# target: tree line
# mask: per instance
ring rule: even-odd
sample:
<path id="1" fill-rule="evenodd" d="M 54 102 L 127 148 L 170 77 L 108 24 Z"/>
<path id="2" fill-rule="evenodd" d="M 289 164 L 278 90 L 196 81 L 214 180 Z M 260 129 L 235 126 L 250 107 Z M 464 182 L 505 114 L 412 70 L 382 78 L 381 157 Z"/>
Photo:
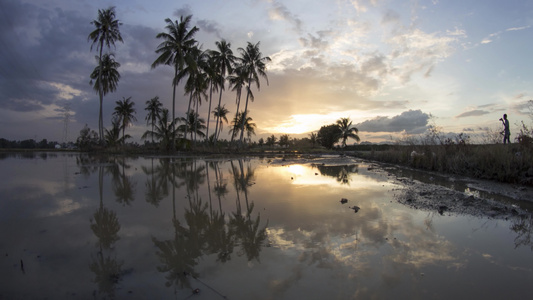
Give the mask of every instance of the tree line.
<path id="1" fill-rule="evenodd" d="M 152 143 L 158 142 L 161 149 L 173 150 L 179 147 L 188 148 L 200 138 L 215 144 L 219 139 L 224 123 L 228 123 L 229 110 L 221 102 L 223 91 L 227 87 L 236 94 L 236 112 L 230 125 L 231 143 L 238 137 L 240 146 L 245 142 L 244 133 L 249 140 L 256 127 L 248 112 L 249 100 L 253 100 L 252 85 L 260 89 L 261 78 L 265 79 L 268 85 L 268 78 L 266 74 L 266 64 L 272 60 L 262 55 L 259 42 L 255 44 L 248 42 L 246 48 L 238 48 L 239 56 L 234 55 L 230 43 L 224 40 L 216 41 L 216 50 L 203 50 L 194 36 L 200 30 L 195 26 L 190 28 L 191 14 L 174 21 L 166 19 L 166 31 L 157 34 L 156 38 L 161 41 L 155 51 L 158 56 L 150 67 L 169 66 L 173 68 L 172 87 L 172 107 L 170 111 L 161 104 L 158 95 L 146 102 L 146 120 L 151 129 L 143 134 L 142 139 L 150 139 Z M 120 30 L 121 23 L 117 20 L 114 6 L 103 10 L 98 10 L 98 18 L 91 22 L 95 27 L 88 37 L 91 42 L 91 50 L 96 47 L 98 64 L 90 75 L 90 83 L 99 96 L 99 129 L 96 135 L 85 127 L 80 134 L 80 138 L 91 141 L 96 140 L 102 145 L 112 146 L 116 144 L 122 144 L 131 136 L 125 135 L 125 128 L 135 121 L 135 109 L 131 97 L 118 101 L 113 114 L 112 127 L 109 131 L 103 127 L 102 112 L 103 97 L 116 90 L 120 79 L 119 64 L 110 50 L 118 42 L 123 42 Z M 184 82 L 184 93 L 189 96 L 187 112 L 184 117 L 176 117 L 176 89 L 180 82 Z M 207 122 L 199 114 L 199 106 L 204 101 L 209 103 Z M 214 133 L 210 134 L 211 115 L 216 119 Z M 241 97 L 243 88 L 245 92 L 244 110 L 241 106 Z M 218 100 L 212 111 L 214 93 L 218 93 Z"/>

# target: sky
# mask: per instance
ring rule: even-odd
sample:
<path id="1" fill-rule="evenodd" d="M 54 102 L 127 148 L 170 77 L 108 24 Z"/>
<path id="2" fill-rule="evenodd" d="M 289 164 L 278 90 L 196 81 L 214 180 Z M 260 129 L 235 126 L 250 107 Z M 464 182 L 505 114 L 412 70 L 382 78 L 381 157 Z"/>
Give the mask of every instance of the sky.
<path id="1" fill-rule="evenodd" d="M 137 121 L 127 131 L 137 142 L 146 130 L 146 102 L 157 95 L 166 108 L 172 108 L 172 66 L 150 67 L 157 57 L 155 50 L 160 42 L 155 35 L 165 31 L 165 19 L 179 20 L 180 16 L 192 15 L 191 25 L 199 28 L 195 37 L 204 50 L 216 49 L 215 42 L 226 39 L 235 55 L 249 43 L 258 44 L 262 54 L 271 58 L 266 70 L 268 81 L 262 78 L 259 90 L 253 89 L 255 100 L 249 104 L 249 115 L 258 128 L 252 140 L 285 134 L 293 138 L 302 138 L 341 118 L 349 118 L 358 129 L 361 141 L 390 142 L 401 137 L 424 135 L 429 125 L 437 125 L 442 132 L 480 134 L 489 130 L 501 131 L 499 119 L 506 112 L 511 124 L 511 140 L 515 137 L 521 120 L 530 125 L 533 121 L 528 101 L 533 99 L 533 2 L 526 0 L 412 0 L 287 0 L 172 0 L 145 1 L 137 0 L 102 1 L 98 0 L 1 0 L 0 8 L 0 138 L 23 140 L 75 141 L 84 125 L 98 132 L 98 96 L 89 83 L 89 76 L 97 64 L 97 52 L 88 39 L 99 10 L 114 6 L 124 42 L 111 49 L 121 66 L 118 70 L 121 75 L 117 91 L 104 96 L 104 127 L 110 128 L 115 101 L 130 97 L 135 104 Z M 176 115 L 184 117 L 189 99 L 181 85 L 177 88 Z M 235 94 L 226 87 L 221 101 L 232 115 L 236 112 Z M 203 102 L 199 110 L 201 116 L 207 120 L 208 102 Z M 211 122 L 211 134 L 215 125 Z"/>

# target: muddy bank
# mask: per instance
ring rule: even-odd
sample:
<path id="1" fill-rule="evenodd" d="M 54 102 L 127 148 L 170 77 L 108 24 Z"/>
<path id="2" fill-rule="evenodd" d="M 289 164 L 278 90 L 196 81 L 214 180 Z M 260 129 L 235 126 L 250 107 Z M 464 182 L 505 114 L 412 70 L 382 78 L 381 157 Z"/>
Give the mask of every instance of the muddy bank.
<path id="1" fill-rule="evenodd" d="M 533 188 L 524 186 L 500 183 L 432 172 L 416 170 L 401 166 L 374 162 L 348 156 L 334 155 L 322 155 L 318 156 L 307 156 L 275 158 L 269 162 L 274 165 L 307 164 L 313 164 L 325 166 L 358 165 L 360 170 L 376 173 L 387 178 L 398 186 L 394 191 L 394 197 L 398 202 L 416 209 L 432 211 L 441 214 L 460 214 L 501 219 L 530 217 L 533 210 Z"/>

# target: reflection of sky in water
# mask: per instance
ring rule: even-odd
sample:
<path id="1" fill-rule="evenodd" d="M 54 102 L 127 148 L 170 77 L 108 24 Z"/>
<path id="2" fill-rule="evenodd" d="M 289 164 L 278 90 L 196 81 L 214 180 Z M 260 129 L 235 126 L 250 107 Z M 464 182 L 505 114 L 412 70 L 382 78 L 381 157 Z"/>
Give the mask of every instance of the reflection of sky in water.
<path id="1" fill-rule="evenodd" d="M 222 294 L 231 299 L 328 299 L 408 298 L 429 299 L 471 298 L 515 298 L 532 292 L 533 267 L 531 245 L 526 242 L 516 248 L 517 232 L 510 230 L 515 221 L 483 219 L 469 216 L 442 216 L 437 213 L 414 210 L 395 202 L 393 195 L 398 186 L 383 175 L 370 171 L 363 165 L 344 168 L 306 165 L 270 165 L 264 160 L 201 160 L 184 162 L 180 160 L 156 159 L 89 158 L 75 155 L 55 155 L 44 159 L 42 155 L 32 158 L 8 157 L 0 161 L 0 179 L 0 253 L 5 253 L 1 264 L 0 297 L 75 299 L 115 297 L 128 299 L 171 298 L 183 299 L 191 295 L 192 288 L 202 289 L 195 299 L 217 299 Z M 177 267 L 168 287 L 170 273 L 160 255 L 166 249 L 182 253 L 174 258 L 178 262 L 191 255 L 194 268 Z M 245 246 L 248 235 L 256 224 L 255 237 L 265 227 L 266 240 L 253 247 Z M 201 232 L 205 240 L 200 248 L 189 247 L 200 239 L 191 232 Z M 95 274 L 104 266 L 118 270 L 103 277 Z M 206 231 L 200 229 L 219 215 L 222 221 Z M 232 246 L 223 251 L 218 248 L 223 240 L 221 229 Z M 193 272 L 197 278 L 183 276 L 183 271 Z M 355 205 L 361 208 L 356 214 L 350 207 Z M 341 204 L 340 198 L 347 198 L 349 203 Z"/>

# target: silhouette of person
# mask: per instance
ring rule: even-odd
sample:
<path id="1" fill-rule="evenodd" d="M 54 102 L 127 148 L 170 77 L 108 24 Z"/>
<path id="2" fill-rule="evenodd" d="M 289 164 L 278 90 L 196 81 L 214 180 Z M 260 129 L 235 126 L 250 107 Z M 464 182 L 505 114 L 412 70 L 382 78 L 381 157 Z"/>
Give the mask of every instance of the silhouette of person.
<path id="1" fill-rule="evenodd" d="M 499 119 L 501 120 L 504 127 L 504 131 L 503 132 L 504 136 L 503 140 L 503 144 L 509 143 L 510 145 L 510 136 L 509 121 L 507 118 L 507 114 L 503 114 L 503 119 Z"/>

